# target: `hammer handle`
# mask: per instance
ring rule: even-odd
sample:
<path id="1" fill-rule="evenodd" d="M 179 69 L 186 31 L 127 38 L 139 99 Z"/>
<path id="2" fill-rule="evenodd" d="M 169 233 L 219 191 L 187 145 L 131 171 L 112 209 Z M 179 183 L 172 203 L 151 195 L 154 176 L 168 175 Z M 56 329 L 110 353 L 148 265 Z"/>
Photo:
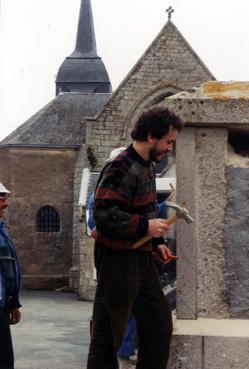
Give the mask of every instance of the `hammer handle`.
<path id="1" fill-rule="evenodd" d="M 144 236 L 144 237 L 136 242 L 132 245 L 132 249 L 136 249 L 148 241 L 153 237 L 150 236 Z M 173 224 L 178 218 L 176 214 L 174 215 L 169 218 L 165 220 L 165 223 L 169 225 Z"/>

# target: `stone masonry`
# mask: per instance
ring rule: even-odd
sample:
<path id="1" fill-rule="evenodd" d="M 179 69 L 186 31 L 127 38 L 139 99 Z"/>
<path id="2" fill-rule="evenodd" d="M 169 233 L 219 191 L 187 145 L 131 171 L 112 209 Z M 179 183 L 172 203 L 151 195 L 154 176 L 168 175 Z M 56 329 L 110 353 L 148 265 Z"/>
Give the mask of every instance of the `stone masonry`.
<path id="1" fill-rule="evenodd" d="M 182 92 L 164 101 L 164 105 L 178 114 L 185 120 L 186 124 L 177 141 L 177 199 L 179 203 L 185 202 L 186 206 L 194 216 L 195 222 L 190 226 L 181 222 L 177 222 L 177 250 L 179 257 L 177 273 L 177 318 L 169 368 L 174 369 L 233 369 L 248 369 L 249 330 L 248 288 L 249 290 L 248 269 L 249 258 L 248 249 L 249 235 L 248 231 L 249 157 L 249 83 L 232 82 L 228 83 L 216 82 L 208 82 L 189 92 Z M 241 142 L 243 147 L 239 148 Z M 235 147 L 238 152 L 234 152 Z"/>
<path id="2" fill-rule="evenodd" d="M 199 86 L 202 82 L 214 79 L 214 78 L 189 45 L 171 21 L 168 22 L 115 92 L 98 117 L 88 122 L 86 134 L 86 141 L 92 148 L 97 160 L 97 163 L 94 169 L 100 170 L 111 149 L 115 146 L 124 146 L 130 142 L 129 132 L 135 121 L 143 109 L 159 102 L 169 93 L 173 94 L 180 91 L 187 90 L 195 86 Z"/>
<path id="3" fill-rule="evenodd" d="M 23 288 L 42 289 L 52 289 L 68 285 L 68 271 L 71 266 L 72 260 L 71 246 L 72 242 L 73 189 L 73 178 L 75 159 L 75 149 L 62 149 L 20 148 L 1 149 L 0 161 L 1 169 L 5 166 L 1 161 L 6 160 L 6 173 L 1 170 L 0 179 L 13 192 L 10 201 L 8 223 L 11 235 L 15 241 L 22 269 L 23 279 Z M 56 209 L 60 217 L 60 232 L 38 232 L 36 223 L 37 213 L 40 208 L 47 205 L 51 206 Z"/>

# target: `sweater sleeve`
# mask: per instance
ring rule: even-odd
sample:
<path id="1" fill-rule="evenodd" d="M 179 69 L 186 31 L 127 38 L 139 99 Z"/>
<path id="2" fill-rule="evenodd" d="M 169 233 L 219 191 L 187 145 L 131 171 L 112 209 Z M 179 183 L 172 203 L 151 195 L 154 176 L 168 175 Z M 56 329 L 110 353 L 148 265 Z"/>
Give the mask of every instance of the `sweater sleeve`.
<path id="1" fill-rule="evenodd" d="M 97 232 L 110 239 L 125 239 L 135 241 L 147 234 L 148 226 L 148 221 L 147 217 L 134 213 L 131 205 L 135 195 L 136 177 L 124 169 L 126 167 L 110 165 L 104 172 L 100 183 L 95 193 L 94 210 L 94 217 L 96 224 Z"/>

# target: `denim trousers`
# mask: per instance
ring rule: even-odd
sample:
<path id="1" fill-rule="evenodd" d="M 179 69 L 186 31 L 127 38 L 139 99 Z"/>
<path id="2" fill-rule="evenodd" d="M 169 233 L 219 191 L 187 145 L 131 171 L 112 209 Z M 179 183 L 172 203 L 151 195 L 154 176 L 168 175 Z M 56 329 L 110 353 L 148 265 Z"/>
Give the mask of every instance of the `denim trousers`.
<path id="1" fill-rule="evenodd" d="M 170 307 L 162 292 L 157 271 L 151 253 L 135 250 L 130 250 L 114 251 L 98 246 L 95 248 L 95 258 L 97 269 L 98 282 L 96 292 L 93 310 L 93 315 L 92 336 L 89 351 L 87 369 L 117 369 L 118 365 L 116 352 L 122 342 L 127 323 L 132 312 L 135 317 L 137 325 L 138 341 L 138 359 L 136 369 L 165 369 L 168 361 L 172 328 L 172 319 Z"/>
<path id="2" fill-rule="evenodd" d="M 14 367 L 14 359 L 12 343 L 10 328 L 10 319 L 9 312 L 5 311 L 0 311 L 0 369 L 13 369 Z"/>
<path id="3" fill-rule="evenodd" d="M 137 331 L 136 327 L 136 323 L 135 316 L 131 315 L 127 324 L 122 343 L 117 352 L 117 355 L 123 357 L 129 357 L 135 355 L 136 341 Z"/>

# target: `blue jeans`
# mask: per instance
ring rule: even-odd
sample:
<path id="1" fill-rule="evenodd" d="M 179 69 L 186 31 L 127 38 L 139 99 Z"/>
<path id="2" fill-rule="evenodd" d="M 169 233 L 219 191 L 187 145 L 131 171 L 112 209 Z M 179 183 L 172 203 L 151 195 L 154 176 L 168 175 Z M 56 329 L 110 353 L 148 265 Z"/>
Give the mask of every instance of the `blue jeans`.
<path id="1" fill-rule="evenodd" d="M 136 321 L 133 315 L 129 317 L 129 319 L 124 335 L 124 337 L 122 343 L 117 352 L 117 355 L 126 357 L 133 356 L 135 353 L 135 348 L 136 334 L 137 336 L 136 329 Z"/>
<path id="2" fill-rule="evenodd" d="M 172 330 L 172 319 L 169 305 L 164 296 L 161 288 L 157 271 L 150 253 L 135 250 L 113 251 L 98 246 L 95 252 L 98 280 L 93 310 L 93 315 L 92 336 L 89 351 L 87 369 L 117 369 L 118 365 L 116 353 L 122 342 L 127 323 L 132 312 L 136 318 L 138 337 L 138 354 L 137 369 L 165 369 L 167 364 L 169 353 Z"/>

